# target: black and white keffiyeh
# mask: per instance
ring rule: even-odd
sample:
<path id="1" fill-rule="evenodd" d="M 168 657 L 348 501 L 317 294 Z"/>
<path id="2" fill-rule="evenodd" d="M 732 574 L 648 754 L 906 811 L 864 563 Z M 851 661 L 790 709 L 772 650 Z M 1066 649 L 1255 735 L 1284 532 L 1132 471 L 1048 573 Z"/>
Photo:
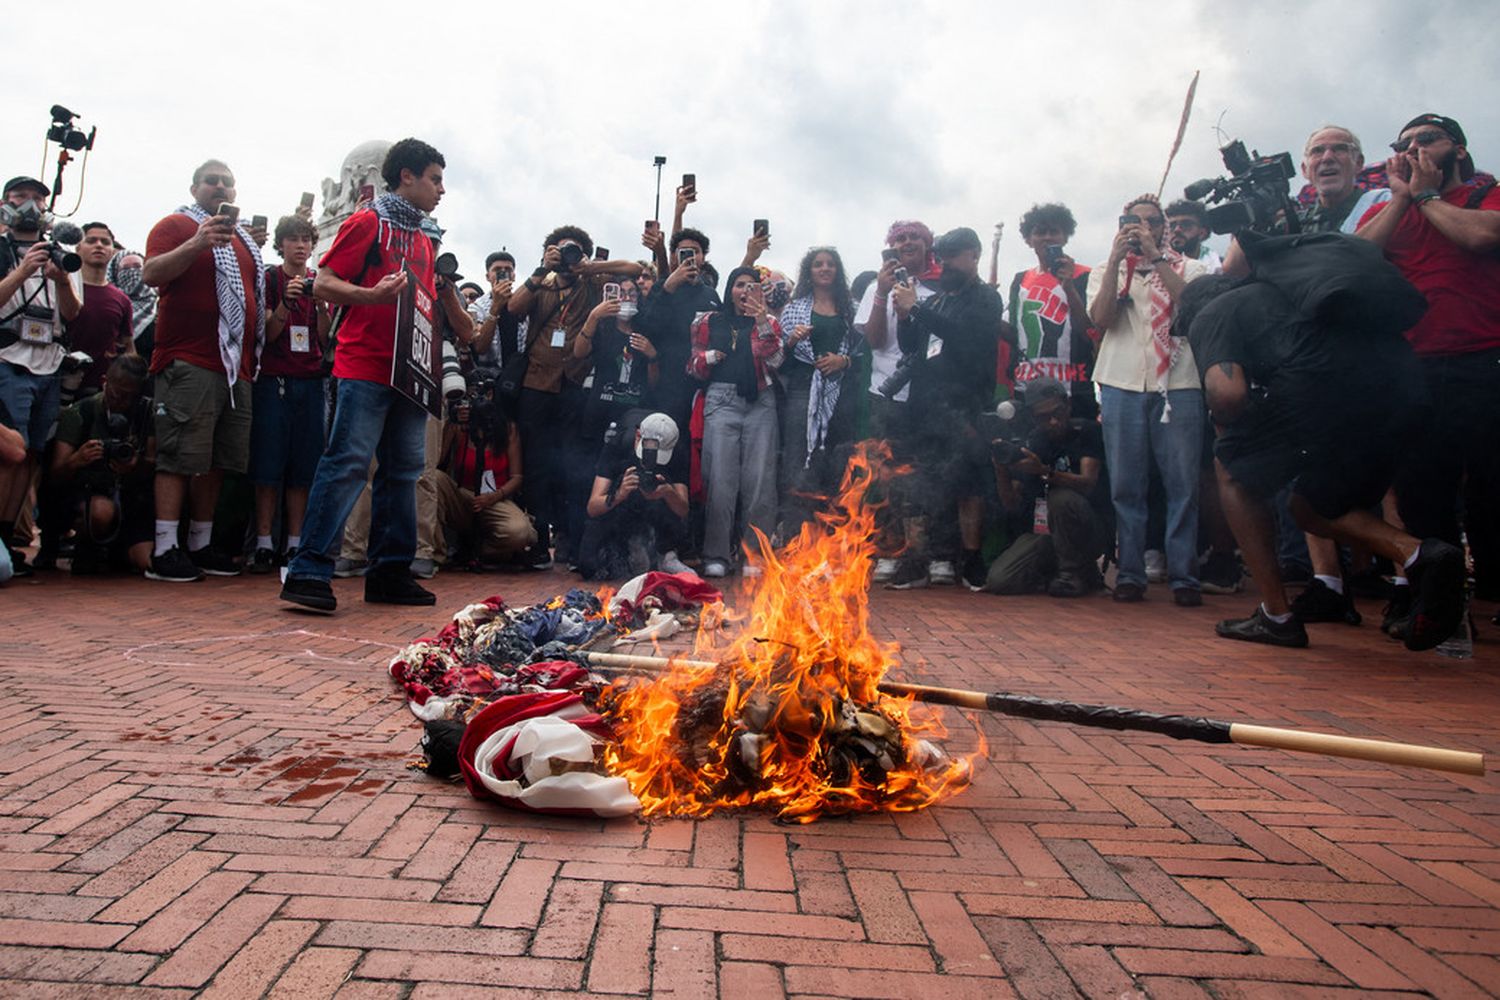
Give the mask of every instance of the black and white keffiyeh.
<path id="1" fill-rule="evenodd" d="M 133 313 L 132 320 L 133 338 L 138 340 L 155 321 L 157 302 L 156 290 L 142 281 L 142 267 L 122 267 L 124 257 L 134 254 L 139 257 L 144 256 L 136 251 L 121 250 L 114 255 L 106 266 L 106 280 L 118 289 L 131 300 Z"/>
<path id="2" fill-rule="evenodd" d="M 807 416 L 806 467 L 810 465 L 813 454 L 825 445 L 827 432 L 840 397 L 843 375 L 842 370 L 830 377 L 817 370 L 811 337 L 806 337 L 793 347 L 793 356 L 813 369 Z M 797 326 L 811 324 L 813 311 L 813 297 L 806 295 L 787 304 L 779 318 L 784 336 L 795 330 Z M 845 335 L 840 345 L 840 353 L 848 357 L 853 351 L 853 327 L 845 316 Z"/>
<path id="3" fill-rule="evenodd" d="M 245 284 L 236 254 L 230 244 L 213 246 L 216 295 L 219 309 L 218 330 L 221 359 L 231 386 L 237 381 L 244 348 L 243 343 L 246 334 L 245 297 Z M 257 245 L 243 226 L 236 226 L 235 234 L 248 250 L 254 263 L 254 295 L 256 304 L 255 357 L 257 371 L 265 340 L 265 268 Z M 211 216 L 197 204 L 181 206 L 178 210 L 200 224 Z"/>
<path id="4" fill-rule="evenodd" d="M 410 255 L 413 238 L 420 229 L 421 222 L 425 216 L 421 210 L 397 193 L 388 192 L 378 196 L 369 205 L 379 218 L 378 236 L 381 247 L 395 251 L 403 259 Z"/>

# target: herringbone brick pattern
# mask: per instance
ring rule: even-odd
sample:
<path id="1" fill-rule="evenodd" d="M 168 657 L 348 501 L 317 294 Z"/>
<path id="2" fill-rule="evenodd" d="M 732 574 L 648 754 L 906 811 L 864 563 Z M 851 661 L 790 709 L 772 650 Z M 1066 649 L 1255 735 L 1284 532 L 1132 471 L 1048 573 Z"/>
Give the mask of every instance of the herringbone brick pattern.
<path id="1" fill-rule="evenodd" d="M 559 993 L 726 997 L 1283 996 L 1338 993 L 1479 996 L 1500 991 L 1500 781 L 947 712 L 951 748 L 987 747 L 972 788 L 948 804 L 917 814 L 781 826 L 762 816 L 662 822 L 554 820 L 503 811 L 403 767 L 420 732 L 381 669 L 393 648 L 434 629 L 465 601 L 496 590 L 518 604 L 565 590 L 567 577 L 548 575 L 437 578 L 438 610 L 367 609 L 355 581 L 337 584 L 346 608 L 331 620 L 278 609 L 272 583 L 248 579 L 175 586 L 46 577 L 0 590 L 3 752 L 0 763 L 0 993 L 37 996 L 504 997 Z M 880 631 L 906 648 L 905 677 L 1500 752 L 1497 644 L 1491 632 L 1468 663 L 1406 653 L 1368 628 L 1318 627 L 1311 651 L 1271 651 L 1214 640 L 1209 624 L 1249 601 L 1211 597 L 1206 608 L 1017 599 L 932 591 L 874 597 Z"/>

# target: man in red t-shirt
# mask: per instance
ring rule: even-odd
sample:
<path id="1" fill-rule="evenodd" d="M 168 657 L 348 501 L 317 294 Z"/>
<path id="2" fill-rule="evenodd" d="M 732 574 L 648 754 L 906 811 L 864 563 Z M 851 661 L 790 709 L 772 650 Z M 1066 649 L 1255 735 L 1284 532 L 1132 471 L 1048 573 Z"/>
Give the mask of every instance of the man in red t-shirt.
<path id="1" fill-rule="evenodd" d="M 366 602 L 417 605 L 435 604 L 435 596 L 417 584 L 409 569 L 416 549 L 415 485 L 424 468 L 426 411 L 391 387 L 398 299 L 408 283 L 407 267 L 430 296 L 434 294 L 435 276 L 432 244 L 420 226 L 425 213 L 434 211 L 443 193 L 444 157 L 427 143 L 410 137 L 393 144 L 381 168 L 387 191 L 343 223 L 316 276 L 313 294 L 348 311 L 337 331 L 333 374 L 338 381 L 337 400 L 329 442 L 319 462 L 310 493 L 301 546 L 289 569 L 280 599 L 315 611 L 332 612 L 337 607 L 330 583 L 344 524 L 365 482 L 372 458 L 379 457 L 372 490 L 372 511 L 365 590 Z M 455 331 L 466 344 L 472 339 L 472 328 Z"/>
<path id="2" fill-rule="evenodd" d="M 249 477 L 255 489 L 256 547 L 248 567 L 251 574 L 271 573 L 276 568 L 276 552 L 271 532 L 279 497 L 284 493 L 284 520 L 288 562 L 300 546 L 308 493 L 325 440 L 323 356 L 331 324 L 329 308 L 312 295 L 314 272 L 306 266 L 318 237 L 314 225 L 299 214 L 282 217 L 276 225 L 273 243 L 283 263 L 266 271 L 266 343 L 253 387 L 252 427 Z"/>
<path id="3" fill-rule="evenodd" d="M 244 473 L 248 461 L 251 418 L 251 381 L 264 336 L 264 269 L 251 232 L 237 223 L 237 210 L 220 211 L 233 204 L 236 191 L 233 173 L 222 161 L 210 160 L 195 169 L 190 190 L 194 201 L 158 222 L 149 234 L 141 280 L 158 289 L 156 336 L 151 370 L 155 377 L 157 459 L 155 486 L 156 534 L 150 579 L 178 582 L 200 580 L 204 574 L 231 576 L 241 571 L 232 558 L 211 549 L 212 521 L 224 471 Z M 178 526 L 185 497 L 191 502 L 187 553 L 177 544 Z"/>
<path id="4" fill-rule="evenodd" d="M 1473 555 L 1478 597 L 1500 601 L 1500 193 L 1493 180 L 1477 183 L 1464 132 L 1453 118 L 1424 113 L 1403 126 L 1386 166 L 1392 199 L 1366 213 L 1355 235 L 1374 242 L 1428 300 L 1427 314 L 1406 333 L 1421 363 L 1429 398 L 1427 409 L 1396 477 L 1399 512 L 1411 534 L 1459 544 L 1458 491 L 1464 489 L 1465 526 Z M 1388 630 L 1400 635 L 1411 589 L 1400 586 L 1387 618 Z"/>

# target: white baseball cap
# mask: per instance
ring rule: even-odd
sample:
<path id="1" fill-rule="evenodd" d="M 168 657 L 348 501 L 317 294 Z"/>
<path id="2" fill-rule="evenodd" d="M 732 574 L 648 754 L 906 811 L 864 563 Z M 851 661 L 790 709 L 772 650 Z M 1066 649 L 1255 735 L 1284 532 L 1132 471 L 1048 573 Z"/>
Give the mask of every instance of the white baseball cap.
<path id="1" fill-rule="evenodd" d="M 649 415 L 641 421 L 635 449 L 638 458 L 642 457 L 642 441 L 655 439 L 658 443 L 657 460 L 659 465 L 665 465 L 670 462 L 675 446 L 679 438 L 679 431 L 676 422 L 665 413 L 656 412 Z"/>

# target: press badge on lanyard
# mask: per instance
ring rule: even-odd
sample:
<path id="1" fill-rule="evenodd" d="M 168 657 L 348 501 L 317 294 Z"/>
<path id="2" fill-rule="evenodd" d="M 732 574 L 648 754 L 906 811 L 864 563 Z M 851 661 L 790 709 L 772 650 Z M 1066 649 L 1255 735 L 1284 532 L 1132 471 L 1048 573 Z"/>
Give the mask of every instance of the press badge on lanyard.
<path id="1" fill-rule="evenodd" d="M 1046 496 L 1042 495 L 1036 498 L 1034 505 L 1033 518 L 1033 533 L 1040 535 L 1050 534 L 1048 515 L 1048 505 Z"/>
<path id="2" fill-rule="evenodd" d="M 43 346 L 51 344 L 53 340 L 52 331 L 54 326 L 50 321 L 46 321 L 23 315 L 18 338 L 23 342 L 34 345 Z"/>
<path id="3" fill-rule="evenodd" d="M 553 330 L 551 335 L 550 346 L 556 349 L 560 349 L 564 347 L 566 338 L 566 330 L 560 327 Z"/>
<path id="4" fill-rule="evenodd" d="M 304 353 L 312 351 L 310 329 L 307 325 L 294 325 L 289 328 L 290 338 L 290 347 L 293 352 Z"/>

